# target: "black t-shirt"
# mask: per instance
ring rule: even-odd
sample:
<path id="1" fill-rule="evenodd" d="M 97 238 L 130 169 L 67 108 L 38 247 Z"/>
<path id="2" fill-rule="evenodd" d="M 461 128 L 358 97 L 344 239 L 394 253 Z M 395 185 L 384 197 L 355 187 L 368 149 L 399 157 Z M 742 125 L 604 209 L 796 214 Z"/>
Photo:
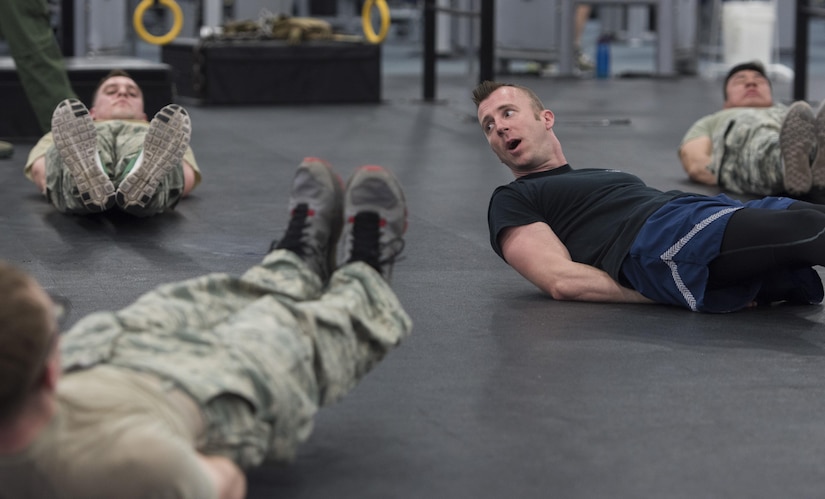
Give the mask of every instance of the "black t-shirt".
<path id="1" fill-rule="evenodd" d="M 495 190 L 489 203 L 488 217 L 491 245 L 498 255 L 504 258 L 498 240 L 501 231 L 506 228 L 540 222 L 547 223 L 566 247 L 574 261 L 602 269 L 614 279 L 620 281 L 620 268 L 637 234 L 649 216 L 663 205 L 675 198 L 686 194 L 680 191 L 663 192 L 647 186 L 636 176 L 615 170 L 593 169 L 576 170 L 565 164 L 558 168 L 525 176 Z"/>

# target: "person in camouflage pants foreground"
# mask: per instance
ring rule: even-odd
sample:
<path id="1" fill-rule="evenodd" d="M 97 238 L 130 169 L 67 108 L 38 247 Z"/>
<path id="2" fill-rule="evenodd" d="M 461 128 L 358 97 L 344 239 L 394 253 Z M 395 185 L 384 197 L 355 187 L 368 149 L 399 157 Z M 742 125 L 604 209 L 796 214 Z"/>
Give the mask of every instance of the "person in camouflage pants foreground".
<path id="1" fill-rule="evenodd" d="M 200 499 L 245 497 L 246 484 L 243 470 L 270 460 L 289 460 L 311 431 L 315 411 L 345 395 L 385 354 L 411 332 L 412 324 L 387 282 L 395 259 L 402 250 L 407 215 L 403 193 L 397 180 L 382 167 L 366 166 L 357 170 L 346 186 L 323 159 L 306 158 L 295 173 L 290 200 L 290 223 L 283 238 L 275 242 L 262 262 L 238 277 L 215 274 L 158 287 L 119 312 L 99 312 L 86 317 L 59 338 L 55 303 L 31 277 L 8 263 L 0 266 L 0 497 L 28 498 L 167 497 Z"/>
<path id="2" fill-rule="evenodd" d="M 683 166 L 689 177 L 696 182 L 719 186 L 728 192 L 758 196 L 783 195 L 819 203 L 825 201 L 825 104 L 814 112 L 807 102 L 798 101 L 789 106 L 774 102 L 770 82 L 761 63 L 750 62 L 734 66 L 729 72 L 724 85 L 724 108 L 695 122 L 686 133 L 680 146 L 679 155 Z"/>

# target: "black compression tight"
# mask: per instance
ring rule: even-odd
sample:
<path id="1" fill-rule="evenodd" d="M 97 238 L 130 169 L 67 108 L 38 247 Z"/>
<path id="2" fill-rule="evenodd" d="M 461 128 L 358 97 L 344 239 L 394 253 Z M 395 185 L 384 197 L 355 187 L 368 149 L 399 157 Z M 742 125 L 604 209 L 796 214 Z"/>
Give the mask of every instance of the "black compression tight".
<path id="1" fill-rule="evenodd" d="M 773 270 L 825 264 L 825 206 L 798 201 L 792 204 L 785 210 L 776 210 L 745 208 L 738 210 L 731 216 L 724 234 L 720 254 L 709 266 L 711 286 L 729 284 L 748 278 L 765 274 Z"/>

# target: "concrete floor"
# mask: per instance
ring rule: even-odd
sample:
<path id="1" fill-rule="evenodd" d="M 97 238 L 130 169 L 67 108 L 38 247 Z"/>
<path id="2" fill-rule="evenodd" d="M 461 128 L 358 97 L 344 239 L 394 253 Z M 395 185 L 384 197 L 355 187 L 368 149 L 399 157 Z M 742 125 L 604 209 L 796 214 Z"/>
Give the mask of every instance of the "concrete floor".
<path id="1" fill-rule="evenodd" d="M 404 260 L 396 265 L 392 284 L 416 324 L 411 338 L 395 351 L 343 401 L 320 412 L 314 433 L 290 466 L 269 465 L 250 473 L 250 498 L 463 498 L 816 497 L 825 486 L 825 377 L 825 311 L 821 306 L 782 306 L 727 315 L 701 315 L 665 306 L 564 303 L 547 299 L 500 260 L 488 246 L 486 204 L 493 189 L 511 178 L 490 152 L 476 122 L 470 95 L 475 76 L 447 69 L 439 75 L 437 102 L 421 102 L 421 77 L 400 72 L 384 75 L 382 104 L 266 107 L 189 107 L 193 121 L 192 143 L 206 180 L 174 213 L 142 221 L 114 216 L 82 218 L 58 215 L 20 174 L 30 144 L 18 144 L 14 159 L 0 162 L 0 256 L 29 270 L 51 291 L 72 298 L 72 322 L 90 311 L 122 307 L 156 284 L 216 271 L 239 273 L 260 260 L 287 223 L 286 200 L 293 169 L 305 155 L 328 158 L 345 177 L 362 163 L 381 164 L 393 170 L 403 183 L 411 212 Z M 618 168 L 638 175 L 657 188 L 717 192 L 688 183 L 675 154 L 682 134 L 696 118 L 721 106 L 721 82 L 695 77 L 667 79 L 564 80 L 503 74 L 500 79 L 531 85 L 554 111 L 565 154 L 574 167 Z M 811 100 L 824 98 L 823 82 L 814 71 Z M 779 82 L 774 87 L 780 101 L 790 97 L 790 84 Z M 602 126 L 604 119 L 625 123 Z"/>

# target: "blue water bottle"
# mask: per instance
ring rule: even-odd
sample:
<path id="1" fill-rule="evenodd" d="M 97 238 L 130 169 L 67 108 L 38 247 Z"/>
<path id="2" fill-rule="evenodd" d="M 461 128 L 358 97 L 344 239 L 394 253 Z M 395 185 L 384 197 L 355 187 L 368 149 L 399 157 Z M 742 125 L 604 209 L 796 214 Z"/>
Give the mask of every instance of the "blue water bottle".
<path id="1" fill-rule="evenodd" d="M 603 36 L 598 39 L 596 58 L 596 78 L 601 79 L 609 78 L 610 74 L 610 38 L 607 36 Z"/>

